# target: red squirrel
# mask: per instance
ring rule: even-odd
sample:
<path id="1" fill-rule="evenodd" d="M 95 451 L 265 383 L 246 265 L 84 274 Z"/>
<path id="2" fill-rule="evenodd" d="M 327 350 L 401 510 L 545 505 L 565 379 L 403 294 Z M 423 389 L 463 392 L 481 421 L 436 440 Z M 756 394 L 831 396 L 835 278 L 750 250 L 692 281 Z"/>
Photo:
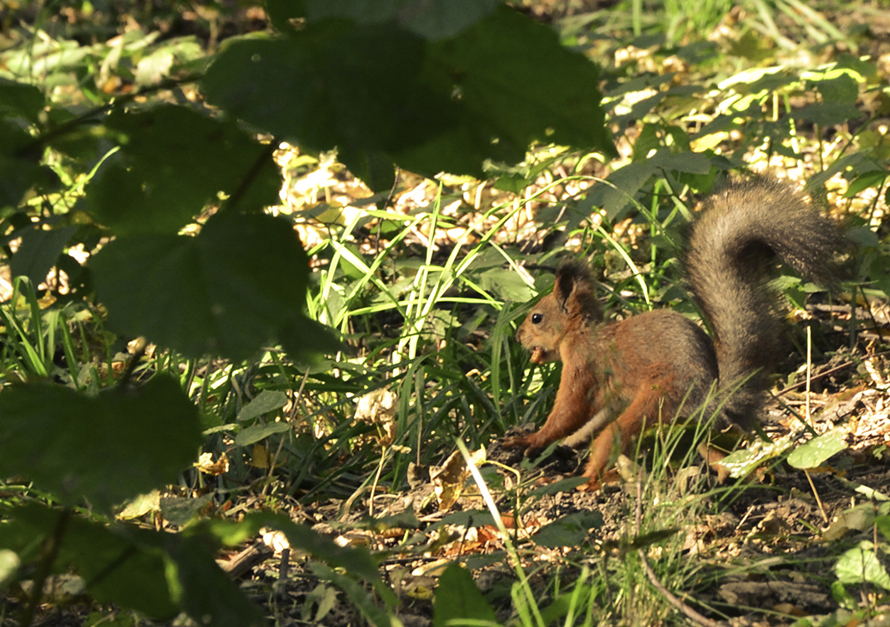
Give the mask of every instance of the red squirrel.
<path id="1" fill-rule="evenodd" d="M 504 446 L 526 449 L 527 456 L 559 439 L 598 429 L 584 473 L 592 488 L 600 479 L 614 451 L 625 452 L 644 426 L 689 415 L 704 403 L 715 381 L 717 391 L 731 392 L 722 408 L 723 418 L 751 429 L 761 405 L 767 371 L 777 362 L 780 351 L 783 321 L 776 297 L 768 291 L 769 265 L 778 257 L 807 279 L 823 285 L 834 285 L 837 274 L 836 254 L 845 247 L 842 232 L 832 220 L 809 207 L 804 200 L 787 186 L 769 178 L 734 183 L 708 200 L 704 212 L 693 226 L 685 266 L 692 293 L 714 335 L 714 342 L 701 328 L 677 312 L 657 309 L 616 322 L 605 321 L 596 293 L 596 283 L 584 262 L 567 261 L 558 268 L 553 291 L 536 304 L 517 332 L 517 340 L 531 352 L 531 361 L 538 364 L 561 360 L 563 367 L 555 403 L 543 427 L 533 434 L 505 439 Z"/>

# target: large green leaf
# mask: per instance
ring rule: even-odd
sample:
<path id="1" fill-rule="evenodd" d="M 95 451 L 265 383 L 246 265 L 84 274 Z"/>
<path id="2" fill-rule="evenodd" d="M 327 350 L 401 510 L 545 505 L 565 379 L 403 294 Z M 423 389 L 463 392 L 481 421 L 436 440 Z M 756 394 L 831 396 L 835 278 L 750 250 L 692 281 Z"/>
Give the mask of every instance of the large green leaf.
<path id="1" fill-rule="evenodd" d="M 372 2 L 365 0 L 305 0 L 307 18 L 311 21 L 318 21 L 331 18 L 345 18 L 362 23 L 371 24 L 394 21 L 413 33 L 432 40 L 453 36 L 483 17 L 492 13 L 499 4 L 501 0 L 376 0 Z"/>
<path id="2" fill-rule="evenodd" d="M 535 141 L 599 149 L 610 154 L 614 150 L 605 126 L 597 66 L 581 55 L 563 47 L 552 30 L 502 6 L 497 12 L 477 23 L 454 38 L 436 42 L 429 46 L 432 63 L 448 74 L 454 84 L 448 85 L 449 95 L 457 88 L 461 107 L 468 115 L 466 131 L 497 141 L 490 146 L 489 156 L 517 161 L 523 157 L 529 144 Z"/>
<path id="3" fill-rule="evenodd" d="M 53 571 L 66 573 L 71 565 L 87 584 L 87 592 L 99 602 L 110 603 L 137 610 L 159 620 L 169 620 L 182 610 L 200 624 L 215 627 L 238 627 L 264 624 L 258 610 L 214 562 L 215 539 L 206 535 L 187 536 L 134 528 L 116 524 L 110 526 L 86 520 L 70 513 L 32 504 L 10 510 L 9 520 L 0 526 L 0 545 L 14 550 L 24 563 L 40 559 L 39 549 L 51 535 L 59 539 L 59 550 Z"/>
<path id="4" fill-rule="evenodd" d="M 93 399 L 63 387 L 43 384 L 21 385 L 6 389 L 0 396 L 0 476 L 26 475 L 38 488 L 56 495 L 65 505 L 81 504 L 85 498 L 96 508 L 106 512 L 125 499 L 175 481 L 178 474 L 195 456 L 201 440 L 197 410 L 182 391 L 175 379 L 158 375 L 143 386 L 132 390 L 109 389 Z"/>
<path id="5" fill-rule="evenodd" d="M 50 270 L 57 262 L 69 240 L 76 231 L 76 227 L 70 226 L 47 230 L 40 228 L 34 228 L 23 233 L 21 243 L 10 261 L 10 270 L 13 277 L 20 276 L 25 276 L 36 286 L 45 280 Z"/>
<path id="6" fill-rule="evenodd" d="M 318 365 L 319 355 L 328 355 L 341 351 L 345 348 L 333 334 L 332 330 L 320 323 L 305 316 L 300 316 L 288 322 L 280 331 L 279 338 L 282 346 L 291 358 L 303 365 Z"/>
<path id="7" fill-rule="evenodd" d="M 300 524 L 296 524 L 284 515 L 267 512 L 257 512 L 246 515 L 242 521 L 212 520 L 190 527 L 184 533 L 205 539 L 208 534 L 229 546 L 237 545 L 257 535 L 262 528 L 274 529 L 284 533 L 291 548 L 304 552 L 313 558 L 341 571 L 343 575 L 334 576 L 329 569 L 316 569 L 320 564 L 313 565 L 313 571 L 332 581 L 346 592 L 352 602 L 357 605 L 368 618 L 377 617 L 375 624 L 388 624 L 385 612 L 362 606 L 367 597 L 359 593 L 356 578 L 372 585 L 377 597 L 391 608 L 396 604 L 396 598 L 392 591 L 381 579 L 377 566 L 366 548 L 341 547 L 330 538 Z"/>
<path id="8" fill-rule="evenodd" d="M 290 38 L 234 41 L 220 55 L 202 80 L 202 88 L 209 101 L 262 129 L 315 150 L 338 148 L 341 160 L 358 176 L 374 185 L 386 160 L 430 177 L 442 171 L 480 175 L 483 160 L 519 161 L 532 141 L 554 142 L 612 152 L 600 103 L 597 67 L 581 55 L 562 48 L 554 32 L 504 7 L 451 38 L 428 42 L 393 22 L 358 25 L 329 20 L 313 23 Z"/>
<path id="9" fill-rule="evenodd" d="M 247 627 L 265 625 L 260 612 L 230 578 L 223 573 L 215 562 L 214 546 L 206 536 L 188 536 L 168 534 L 141 534 L 143 541 L 150 541 L 163 548 L 175 566 L 172 570 L 176 578 L 176 598 L 182 610 L 201 624 L 211 627 Z"/>
<path id="10" fill-rule="evenodd" d="M 535 536 L 535 541 L 538 545 L 550 548 L 573 546 L 580 546 L 587 537 L 591 528 L 600 529 L 603 525 L 603 519 L 601 513 L 584 511 L 569 514 L 544 526 Z"/>
<path id="11" fill-rule="evenodd" d="M 40 90 L 32 85 L 21 83 L 0 77 L 0 114 L 5 118 L 21 116 L 32 123 L 36 123 L 45 103 L 44 97 Z"/>
<path id="12" fill-rule="evenodd" d="M 209 219 L 197 237 L 166 235 L 119 237 L 90 260 L 99 299 L 108 308 L 109 324 L 113 329 L 133 335 L 144 335 L 152 341 L 195 357 L 206 354 L 217 354 L 237 359 L 246 357 L 279 335 L 284 327 L 298 317 L 304 304 L 308 273 L 307 258 L 293 229 L 285 220 L 263 215 L 219 214 Z"/>
<path id="13" fill-rule="evenodd" d="M 87 591 L 99 602 L 116 604 L 141 611 L 155 619 L 168 620 L 177 614 L 177 607 L 168 587 L 165 571 L 165 560 L 161 551 L 142 547 L 131 539 L 122 527 L 113 527 L 85 520 L 70 513 L 36 504 L 10 509 L 9 518 L 0 528 L 0 545 L 13 549 L 25 563 L 38 559 L 38 552 L 44 541 L 54 535 L 61 541 L 54 571 L 66 572 L 72 565 L 87 584 Z"/>
<path id="14" fill-rule="evenodd" d="M 38 162 L 43 152 L 31 149 L 34 141 L 27 132 L 10 122 L 0 119 L 0 208 L 18 205 L 27 190 L 37 183 L 41 174 L 41 167 Z"/>
<path id="15" fill-rule="evenodd" d="M 250 445 L 262 440 L 273 434 L 285 432 L 293 429 L 287 422 L 272 422 L 264 424 L 251 426 L 244 429 L 239 432 L 235 439 L 235 445 L 240 447 Z"/>
<path id="16" fill-rule="evenodd" d="M 365 178 L 379 167 L 378 162 L 397 149 L 418 144 L 453 127 L 458 113 L 456 105 L 421 83 L 419 78 L 425 58 L 424 42 L 419 38 L 390 24 L 360 27 L 328 22 L 309 26 L 293 38 L 266 40 L 249 39 L 232 43 L 220 54 L 203 79 L 202 88 L 209 101 L 262 129 L 316 151 L 338 148 L 341 159 L 359 176 Z M 473 167 L 473 157 L 462 157 L 453 166 L 461 170 Z M 445 154 L 443 160 L 453 161 L 452 156 Z"/>
<path id="17" fill-rule="evenodd" d="M 794 468 L 814 468 L 822 465 L 831 457 L 847 448 L 846 438 L 848 430 L 842 427 L 833 429 L 816 437 L 795 449 L 788 455 L 788 463 Z"/>
<path id="18" fill-rule="evenodd" d="M 175 233 L 221 193 L 234 196 L 238 206 L 252 211 L 277 203 L 280 180 L 268 147 L 258 143 L 233 123 L 210 118 L 180 106 L 164 105 L 140 112 L 116 112 L 106 122 L 106 129 L 121 146 L 121 150 L 105 163 L 87 189 L 87 205 L 99 221 L 121 235 L 135 233 Z"/>
<path id="19" fill-rule="evenodd" d="M 840 582 L 846 584 L 858 585 L 869 583 L 879 586 L 886 590 L 890 590 L 890 578 L 884 566 L 878 559 L 873 542 L 866 540 L 861 540 L 858 546 L 845 552 L 838 561 L 835 567 L 835 572 Z"/>

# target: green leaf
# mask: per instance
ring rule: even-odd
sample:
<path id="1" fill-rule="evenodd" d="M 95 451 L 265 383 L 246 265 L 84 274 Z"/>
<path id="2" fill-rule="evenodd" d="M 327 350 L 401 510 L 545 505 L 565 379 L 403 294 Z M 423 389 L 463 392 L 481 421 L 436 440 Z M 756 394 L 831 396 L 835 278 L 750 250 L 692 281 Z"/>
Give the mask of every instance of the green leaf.
<path id="1" fill-rule="evenodd" d="M 855 198 L 864 190 L 871 187 L 881 189 L 888 175 L 887 171 L 883 169 L 877 169 L 873 170 L 863 171 L 852 173 L 853 177 L 847 189 L 843 195 L 846 198 Z"/>
<path id="2" fill-rule="evenodd" d="M 100 222 L 119 234 L 144 233 L 175 233 L 221 194 L 236 195 L 237 205 L 253 211 L 279 202 L 280 179 L 271 156 L 270 148 L 256 142 L 234 123 L 213 119 L 181 106 L 163 105 L 138 113 L 120 112 L 113 114 L 106 122 L 107 131 L 121 144 L 121 150 L 105 163 L 87 188 L 87 206 Z"/>
<path id="3" fill-rule="evenodd" d="M 876 527 L 881 533 L 884 537 L 885 540 L 890 540 L 890 516 L 883 515 L 885 516 L 878 516 L 874 521 Z"/>
<path id="4" fill-rule="evenodd" d="M 20 116 L 25 118 L 32 123 L 38 122 L 39 115 L 44 106 L 45 100 L 42 92 L 34 86 L 14 81 L 0 77 L 0 115 L 5 118 Z"/>
<path id="5" fill-rule="evenodd" d="M 776 439 L 772 443 L 764 444 L 753 449 L 740 449 L 725 457 L 720 463 L 729 473 L 731 477 L 737 478 L 746 476 L 766 460 L 774 459 L 782 454 L 792 446 L 793 442 L 791 438 L 786 437 Z"/>
<path id="6" fill-rule="evenodd" d="M 116 517 L 120 520 L 131 520 L 139 518 L 151 512 L 155 512 L 159 510 L 159 504 L 160 494 L 157 489 L 145 494 L 138 495 L 127 501 L 123 508 L 116 512 Z"/>
<path id="7" fill-rule="evenodd" d="M 238 421 L 250 420 L 283 407 L 287 404 L 287 396 L 283 392 L 275 390 L 263 390 L 259 395 L 242 408 L 237 417 Z"/>
<path id="8" fill-rule="evenodd" d="M 197 237 L 162 235 L 117 238 L 90 260 L 99 299 L 108 309 L 110 327 L 131 335 L 144 335 L 152 341 L 193 357 L 211 353 L 235 359 L 245 358 L 278 335 L 283 326 L 299 315 L 304 303 L 308 273 L 308 261 L 297 236 L 288 221 L 264 215 L 243 215 L 222 213 L 210 218 Z"/>
<path id="9" fill-rule="evenodd" d="M 92 50 L 92 46 L 81 46 L 77 41 L 48 37 L 42 41 L 33 40 L 26 46 L 17 46 L 9 48 L 3 52 L 3 65 L 4 73 L 21 76 L 25 79 L 33 78 L 37 75 L 44 77 L 51 76 L 58 71 L 73 67 L 82 61 L 84 57 L 90 54 Z"/>
<path id="10" fill-rule="evenodd" d="M 88 585 L 87 590 L 99 603 L 113 603 L 140 611 L 158 620 L 168 620 L 177 614 L 177 608 L 168 588 L 164 555 L 160 551 L 142 546 L 133 538 L 156 532 L 127 529 L 117 525 L 111 527 L 33 503 L 10 510 L 8 519 L 0 528 L 0 545 L 14 549 L 23 561 L 37 560 L 37 552 L 46 539 L 54 535 L 61 540 L 54 572 L 65 572 L 72 564 Z"/>
<path id="11" fill-rule="evenodd" d="M 160 498 L 159 503 L 161 512 L 166 520 L 171 523 L 180 527 L 183 527 L 193 520 L 207 504 L 213 500 L 214 494 L 215 493 L 211 492 L 196 498 L 188 497 L 166 497 Z"/>
<path id="12" fill-rule="evenodd" d="M 808 105 L 792 112 L 793 118 L 797 120 L 805 120 L 821 126 L 829 126 L 846 123 L 861 118 L 864 114 L 851 102 L 838 102 L 832 101 Z"/>
<path id="13" fill-rule="evenodd" d="M 851 612 L 859 608 L 859 600 L 847 591 L 843 584 L 838 581 L 834 581 L 830 586 L 833 598 L 841 608 L 831 618 L 835 620 L 835 625 L 847 625 L 855 620 Z M 805 623 L 800 627 L 809 627 Z"/>
<path id="14" fill-rule="evenodd" d="M 822 540 L 826 542 L 831 542 L 843 537 L 845 535 L 856 532 L 860 532 L 870 528 L 876 521 L 876 513 L 873 503 L 867 502 L 847 509 L 836 515 L 833 519 L 828 528 L 822 534 Z"/>
<path id="15" fill-rule="evenodd" d="M 182 588 L 181 605 L 184 611 L 195 620 L 209 627 L 248 627 L 254 625 L 258 627 L 267 624 L 259 610 L 235 584 L 215 563 L 213 554 L 200 542 L 191 541 L 182 543 L 170 552 L 177 565 L 177 574 Z"/>
<path id="16" fill-rule="evenodd" d="M 346 575 L 328 577 L 350 595 L 350 599 L 358 605 L 363 613 L 376 624 L 387 624 L 384 613 L 365 603 L 367 595 L 358 596 L 356 591 L 362 589 L 349 579 L 357 577 L 373 585 L 376 594 L 388 607 L 394 607 L 397 598 L 381 579 L 375 562 L 365 548 L 351 548 L 338 546 L 332 539 L 291 521 L 287 516 L 265 512 L 250 513 L 240 522 L 212 520 L 188 529 L 186 533 L 200 534 L 209 533 L 227 545 L 234 546 L 256 536 L 263 527 L 279 530 L 285 535 L 291 548 L 302 551 L 333 568 L 341 569 Z"/>
<path id="17" fill-rule="evenodd" d="M 517 272 L 500 268 L 489 268 L 479 273 L 479 284 L 486 292 L 490 293 L 496 298 L 503 300 L 515 302 L 525 302 L 531 299 L 534 295 L 531 289 Z"/>
<path id="18" fill-rule="evenodd" d="M 757 67 L 743 70 L 718 84 L 718 89 L 722 91 L 731 88 L 741 94 L 748 94 L 769 93 L 780 90 L 784 87 L 799 82 L 799 75 L 782 67 L 773 66 L 771 67 Z"/>
<path id="19" fill-rule="evenodd" d="M 831 74 L 835 75 L 831 78 L 815 81 L 815 87 L 822 96 L 824 102 L 845 102 L 851 105 L 855 105 L 859 95 L 859 86 L 857 81 L 848 73 L 842 73 L 838 75 Z"/>
<path id="20" fill-rule="evenodd" d="M 215 563 L 214 543 L 204 534 L 194 534 L 190 535 L 148 532 L 142 532 L 137 536 L 144 545 L 155 547 L 165 552 L 168 557 L 168 577 L 173 594 L 180 608 L 199 624 L 211 627 L 245 627 L 266 625 L 260 612 L 230 578 Z"/>
<path id="21" fill-rule="evenodd" d="M 449 94 L 458 89 L 460 104 L 467 118 L 461 132 L 474 135 L 472 142 L 491 142 L 486 151 L 489 158 L 517 161 L 522 159 L 528 146 L 535 141 L 599 150 L 613 155 L 614 149 L 606 128 L 598 84 L 600 79 L 598 67 L 585 57 L 562 46 L 553 30 L 503 6 L 492 15 L 480 21 L 456 37 L 429 45 L 432 60 L 451 82 L 440 84 Z"/>
<path id="22" fill-rule="evenodd" d="M 376 603 L 374 597 L 360 584 L 347 576 L 336 571 L 323 564 L 312 562 L 309 566 L 313 574 L 320 579 L 330 581 L 343 590 L 353 606 L 357 608 L 368 622 L 375 627 L 389 627 L 393 624 L 390 615 Z"/>
<path id="23" fill-rule="evenodd" d="M 55 572 L 65 572 L 71 564 L 87 583 L 89 592 L 99 603 L 113 603 L 140 611 L 158 620 L 168 621 L 183 610 L 198 624 L 220 627 L 237 627 L 264 624 L 258 610 L 214 562 L 214 543 L 205 535 L 170 534 L 118 525 L 108 526 L 39 505 L 30 504 L 11 510 L 10 519 L 0 526 L 0 545 L 13 548 L 23 560 L 34 561 L 45 540 L 53 535 L 61 541 Z"/>
<path id="24" fill-rule="evenodd" d="M 288 322 L 281 330 L 279 338 L 283 347 L 290 357 L 299 363 L 312 365 L 316 365 L 319 355 L 329 355 L 344 349 L 344 345 L 336 338 L 332 329 L 320 323 L 305 316 L 301 315 Z"/>
<path id="25" fill-rule="evenodd" d="M 561 492 L 569 492 L 573 491 L 579 486 L 589 482 L 589 479 L 581 476 L 575 476 L 534 487 L 529 493 L 529 497 L 538 498 L 549 495 L 557 494 Z"/>
<path id="26" fill-rule="evenodd" d="M 637 193 L 651 178 L 659 173 L 659 166 L 647 161 L 633 162 L 611 173 L 607 178 L 608 184 L 599 184 L 594 186 L 585 203 L 582 204 L 581 210 L 587 212 L 588 206 L 595 207 L 601 207 L 605 212 L 608 219 L 613 221 L 621 217 L 627 208 L 633 201 Z"/>
<path id="27" fill-rule="evenodd" d="M 370 3 L 365 0 L 305 0 L 307 18 L 312 21 L 334 18 L 345 18 L 363 24 L 376 24 L 394 20 L 407 30 L 426 39 L 433 40 L 454 36 L 478 20 L 492 13 L 500 3 L 500 0 L 380 0 Z"/>
<path id="28" fill-rule="evenodd" d="M 846 449 L 848 445 L 846 441 L 847 429 L 840 427 L 827 432 L 803 444 L 790 453 L 788 457 L 788 463 L 795 468 L 813 468 L 821 465 L 832 456 Z"/>
<path id="29" fill-rule="evenodd" d="M 890 578 L 875 554 L 874 545 L 869 541 L 861 541 L 858 547 L 845 551 L 834 568 L 840 582 L 846 584 L 860 584 L 868 582 L 879 586 L 890 591 Z"/>
<path id="30" fill-rule="evenodd" d="M 603 521 L 602 515 L 598 512 L 577 512 L 565 516 L 545 526 L 537 532 L 534 538 L 536 544 L 550 548 L 570 546 L 578 546 L 588 537 L 589 529 L 602 527 Z"/>
<path id="31" fill-rule="evenodd" d="M 22 199 L 25 193 L 39 180 L 41 168 L 39 162 L 41 155 L 41 151 L 31 149 L 34 144 L 33 138 L 24 130 L 5 120 L 0 119 L 0 208 L 7 206 L 16 206 Z"/>
<path id="32" fill-rule="evenodd" d="M 16 552 L 9 549 L 0 549 L 0 585 L 5 587 L 15 574 L 21 564 L 21 562 Z"/>
<path id="33" fill-rule="evenodd" d="M 257 425 L 243 429 L 238 434 L 235 439 L 236 446 L 246 446 L 259 441 L 275 433 L 279 433 L 287 431 L 291 429 L 290 424 L 283 422 L 273 422 L 262 425 Z"/>
<path id="34" fill-rule="evenodd" d="M 280 32 L 287 33 L 294 30 L 292 20 L 297 20 L 305 17 L 305 9 L 303 0 L 265 0 L 264 5 L 265 12 L 273 26 Z"/>
<path id="35" fill-rule="evenodd" d="M 52 493 L 67 505 L 82 504 L 84 498 L 100 511 L 109 512 L 113 506 L 128 498 L 175 481 L 178 473 L 192 461 L 201 442 L 197 410 L 173 378 L 158 374 L 143 386 L 132 390 L 108 389 L 94 399 L 59 386 L 40 384 L 23 385 L 7 388 L 0 397 L 0 476 L 25 475 L 40 489 Z"/>
<path id="36" fill-rule="evenodd" d="M 312 23 L 289 39 L 246 39 L 229 44 L 210 67 L 201 84 L 208 101 L 262 129 L 315 150 L 338 148 L 340 158 L 357 176 L 381 179 L 388 163 L 394 163 L 429 177 L 443 171 L 481 176 L 483 160 L 520 161 L 532 141 L 553 142 L 613 152 L 600 103 L 598 68 L 584 57 L 561 46 L 554 32 L 511 10 L 503 8 L 465 29 L 457 37 L 428 42 L 390 22 L 360 26 L 331 20 Z"/>
<path id="37" fill-rule="evenodd" d="M 35 287 L 44 282 L 50 270 L 56 263 L 69 240 L 78 228 L 71 226 L 51 230 L 33 229 L 23 233 L 21 243 L 10 261 L 10 270 L 13 277 L 26 276 Z"/>
<path id="38" fill-rule="evenodd" d="M 389 24 L 362 28 L 323 23 L 309 26 L 293 38 L 274 40 L 244 40 L 232 43 L 224 49 L 203 78 L 202 88 L 208 100 L 250 123 L 283 139 L 297 140 L 302 145 L 319 151 L 337 147 L 342 160 L 357 175 L 367 174 L 371 163 L 378 159 L 368 154 L 388 153 L 402 146 L 414 144 L 449 127 L 455 107 L 450 101 L 436 101 L 428 89 L 419 84 L 418 77 L 425 56 L 422 40 Z"/>
<path id="39" fill-rule="evenodd" d="M 88 584 L 88 592 L 102 603 L 114 603 L 143 612 L 156 619 L 167 621 L 181 611 L 188 613 L 198 624 L 222 627 L 235 627 L 264 624 L 257 610 L 237 587 L 219 568 L 214 561 L 213 544 L 207 536 L 162 533 L 118 525 L 107 526 L 38 505 L 30 505 L 12 510 L 11 520 L 0 526 L 0 545 L 12 547 L 23 559 L 34 560 L 44 540 L 53 534 L 62 541 L 55 570 L 65 572 L 71 564 Z"/>
<path id="40" fill-rule="evenodd" d="M 170 76 L 184 65 L 192 61 L 203 62 L 206 54 L 195 36 L 186 36 L 163 41 L 158 48 L 138 60 L 135 79 L 138 86 L 151 86 L 160 84 L 162 80 Z"/>
<path id="41" fill-rule="evenodd" d="M 436 591 L 434 605 L 433 627 L 447 627 L 449 621 L 464 620 L 469 619 L 496 622 L 495 612 L 487 602 L 475 584 L 469 572 L 457 564 L 452 564 L 441 575 Z"/>
<path id="42" fill-rule="evenodd" d="M 580 581 L 575 581 L 573 589 L 569 592 L 561 594 L 554 599 L 552 603 L 541 609 L 541 622 L 545 625 L 552 625 L 565 624 L 564 620 L 561 621 L 570 611 L 575 613 L 579 607 L 585 607 L 585 602 L 589 603 L 588 599 L 594 594 L 594 590 L 592 586 L 582 585 Z M 581 572 L 583 577 L 584 571 Z"/>
<path id="43" fill-rule="evenodd" d="M 655 154 L 650 160 L 652 164 L 669 171 L 694 174 L 707 174 L 711 171 L 712 163 L 709 157 L 705 154 L 686 151 L 687 152 L 674 153 L 666 149 L 662 149 Z"/>

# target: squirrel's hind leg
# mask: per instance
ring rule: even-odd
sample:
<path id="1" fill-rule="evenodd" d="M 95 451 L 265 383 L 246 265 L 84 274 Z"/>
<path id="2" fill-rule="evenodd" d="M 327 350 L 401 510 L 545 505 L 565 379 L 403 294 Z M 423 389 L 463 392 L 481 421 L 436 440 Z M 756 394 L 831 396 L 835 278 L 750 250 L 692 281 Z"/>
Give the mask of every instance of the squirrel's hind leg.
<path id="1" fill-rule="evenodd" d="M 587 489 L 598 484 L 606 469 L 620 453 L 629 453 L 631 443 L 640 433 L 645 425 L 651 425 L 660 420 L 662 416 L 673 418 L 674 409 L 664 397 L 663 392 L 670 389 L 671 382 L 662 377 L 657 380 L 651 380 L 643 382 L 636 397 L 620 416 L 600 433 L 593 442 L 590 455 L 583 475 L 591 480 L 587 486 L 581 486 Z"/>

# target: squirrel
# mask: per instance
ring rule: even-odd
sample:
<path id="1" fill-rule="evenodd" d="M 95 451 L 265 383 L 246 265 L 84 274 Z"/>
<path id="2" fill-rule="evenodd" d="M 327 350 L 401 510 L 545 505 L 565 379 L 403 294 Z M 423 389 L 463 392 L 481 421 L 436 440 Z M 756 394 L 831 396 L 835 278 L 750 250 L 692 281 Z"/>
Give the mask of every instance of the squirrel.
<path id="1" fill-rule="evenodd" d="M 597 431 L 583 475 L 591 479 L 586 487 L 596 487 L 615 450 L 625 452 L 644 426 L 690 415 L 708 401 L 714 383 L 719 394 L 724 394 L 721 419 L 751 430 L 763 401 L 767 373 L 779 361 L 783 321 L 776 297 L 767 288 L 770 267 L 778 257 L 806 279 L 824 286 L 835 286 L 838 274 L 836 255 L 847 246 L 836 222 L 809 207 L 800 194 L 774 179 L 761 178 L 734 183 L 708 199 L 702 216 L 693 225 L 684 266 L 691 292 L 714 335 L 713 341 L 702 328 L 674 310 L 652 310 L 617 322 L 605 320 L 587 264 L 572 260 L 559 265 L 553 290 L 533 307 L 515 336 L 530 351 L 533 364 L 562 361 L 563 368 L 555 403 L 543 427 L 536 433 L 504 439 L 505 448 L 525 448 L 527 457 L 562 438 L 577 445 L 578 436 Z"/>

